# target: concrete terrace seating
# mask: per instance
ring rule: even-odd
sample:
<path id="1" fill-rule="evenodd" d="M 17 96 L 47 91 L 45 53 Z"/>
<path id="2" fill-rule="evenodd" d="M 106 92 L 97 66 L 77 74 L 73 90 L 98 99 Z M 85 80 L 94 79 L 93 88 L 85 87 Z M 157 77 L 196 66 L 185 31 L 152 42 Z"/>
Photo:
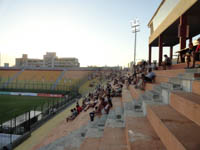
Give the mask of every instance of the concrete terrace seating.
<path id="1" fill-rule="evenodd" d="M 183 70 L 181 74 L 175 72 L 173 76 L 172 70 L 166 70 L 165 73 L 173 78 L 168 80 L 170 82 L 161 83 L 152 88 L 154 89 L 146 94 L 146 92 L 140 95 L 138 101 L 142 101 L 142 105 L 139 111 L 135 106 L 135 100 L 133 96 L 131 99 L 131 90 L 129 91 L 126 90 L 123 95 L 124 103 L 126 131 L 129 149 L 134 150 L 166 149 L 175 150 L 175 149 L 180 150 L 187 149 L 196 150 L 200 149 L 200 121 L 199 117 L 200 113 L 200 84 L 199 77 L 200 69 L 189 69 L 187 70 Z M 154 94 L 151 98 L 151 93 L 157 92 L 158 98 Z M 147 97 L 142 97 L 145 93 Z"/>
<path id="2" fill-rule="evenodd" d="M 12 89 L 16 88 L 29 89 L 51 89 L 52 85 L 56 82 L 57 78 L 58 78 L 62 71 L 56 71 L 38 70 L 25 70 L 20 74 L 13 80 L 8 84 L 7 88 L 12 88 Z"/>
<path id="3" fill-rule="evenodd" d="M 82 78 L 90 74 L 92 72 L 90 71 L 66 71 L 61 81 L 59 82 L 61 83 L 65 83 L 65 81 L 70 80 L 77 80 Z"/>
<path id="4" fill-rule="evenodd" d="M 82 71 L 84 70 L 80 71 L 70 71 L 66 70 L 65 73 L 62 78 L 57 85 L 56 89 L 57 88 L 58 88 L 59 85 L 62 85 L 69 86 L 74 84 L 81 79 L 88 76 L 92 71 Z"/>
<path id="5" fill-rule="evenodd" d="M 106 149 L 113 150 L 128 150 L 125 134 L 124 113 L 123 107 L 122 105 L 121 98 L 115 97 L 113 99 L 113 107 L 110 111 L 108 115 L 107 114 L 103 114 L 103 115 L 99 117 L 95 117 L 94 121 L 92 122 L 88 121 L 89 119 L 88 112 L 84 112 L 80 113 L 82 120 L 86 120 L 89 122 L 86 124 L 81 126 L 77 129 L 72 131 L 66 135 L 62 137 L 55 139 L 49 143 L 45 145 L 40 145 L 40 147 L 35 146 L 37 147 L 34 148 L 39 148 L 39 150 L 66 150 L 64 149 L 71 150 L 88 150 L 92 149 L 93 150 L 97 149 L 108 150 Z M 77 126 L 79 120 L 79 115 L 78 118 L 71 122 L 71 126 Z M 87 116 L 83 115 L 87 113 Z M 56 131 L 55 129 L 55 133 L 57 133 Z"/>
<path id="6" fill-rule="evenodd" d="M 26 80 L 32 80 L 44 82 L 55 82 L 59 75 L 60 75 L 61 71 L 47 71 L 43 70 L 45 71 L 41 70 L 40 71 L 34 70 L 26 70 L 16 79 L 21 81 Z"/>
<path id="7" fill-rule="evenodd" d="M 45 146 L 40 148 L 40 150 L 119 150 L 187 150 L 200 150 L 200 117 L 199 119 L 200 111 L 200 84 L 199 77 L 200 69 L 192 69 L 188 70 L 183 70 L 181 74 L 172 75 L 172 70 L 166 70 L 166 74 L 171 74 L 172 80 L 170 79 L 166 82 L 158 83 L 149 90 L 138 94 L 137 99 L 130 88 L 123 87 L 122 98 L 114 97 L 112 101 L 113 105 L 108 115 L 106 113 L 100 117 L 95 117 L 95 121 L 90 123 L 88 115 L 82 116 L 82 119 L 88 120 L 88 122 L 64 136 L 53 140 Z M 76 126 L 79 122 L 79 117 L 73 125 Z M 176 81 L 172 79 L 176 77 Z M 56 133 L 55 129 L 54 133 Z"/>
<path id="8" fill-rule="evenodd" d="M 156 75 L 155 82 L 156 83 L 146 83 L 145 91 L 153 90 L 155 86 L 156 86 L 164 82 L 168 82 L 171 77 L 176 77 L 176 76 L 185 72 L 185 69 L 181 68 L 180 68 L 177 70 L 172 69 L 168 70 L 162 70 L 154 71 Z M 145 92 L 139 89 L 135 89 L 133 85 L 130 85 L 129 88 L 130 91 L 132 96 L 134 97 L 132 98 L 138 99 L 141 94 Z"/>
<path id="9" fill-rule="evenodd" d="M 11 78 L 18 72 L 21 70 L 0 70 L 0 76 L 1 82 L 3 82 L 7 81 Z"/>

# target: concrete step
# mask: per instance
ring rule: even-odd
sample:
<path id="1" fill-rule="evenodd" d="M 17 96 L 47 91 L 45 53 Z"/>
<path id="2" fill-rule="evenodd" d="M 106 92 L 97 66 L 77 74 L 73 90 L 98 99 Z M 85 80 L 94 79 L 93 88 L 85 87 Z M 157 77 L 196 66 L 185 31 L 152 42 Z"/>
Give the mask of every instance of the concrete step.
<path id="1" fill-rule="evenodd" d="M 154 86 L 158 85 L 154 83 L 146 83 L 145 90 L 146 91 L 153 90 L 154 88 Z"/>
<path id="2" fill-rule="evenodd" d="M 190 73 L 200 73 L 200 68 L 196 68 L 192 69 L 185 69 L 185 72 Z"/>
<path id="3" fill-rule="evenodd" d="M 161 93 L 157 92 L 159 91 L 153 90 L 151 91 L 149 91 L 145 92 L 146 96 L 150 99 L 154 101 L 161 101 L 160 97 L 161 99 Z"/>
<path id="4" fill-rule="evenodd" d="M 146 91 L 144 94 L 140 95 L 139 99 L 138 100 L 140 101 L 137 101 L 141 103 L 143 101 L 151 101 L 158 102 L 156 101 L 160 102 L 161 100 L 161 93 L 158 92 L 160 91 L 152 90 L 150 91 Z"/>
<path id="5" fill-rule="evenodd" d="M 161 83 L 161 85 L 160 86 L 165 89 L 167 89 L 171 91 L 176 90 L 182 90 L 182 88 L 180 84 L 171 83 L 169 82 L 164 82 L 166 83 Z"/>
<path id="6" fill-rule="evenodd" d="M 103 133 L 105 124 L 107 117 L 107 115 L 103 115 L 99 118 L 100 117 L 95 117 L 94 121 L 93 122 L 89 122 L 87 126 L 87 129 L 86 136 L 84 137 L 89 138 L 99 138 L 103 136 Z"/>
<path id="7" fill-rule="evenodd" d="M 192 92 L 198 94 L 200 94 L 200 81 L 198 80 L 194 80 L 192 83 Z"/>
<path id="8" fill-rule="evenodd" d="M 142 103 L 139 107 L 140 110 L 138 112 L 138 108 L 134 106 L 136 105 L 132 102 L 125 102 L 123 103 L 124 107 L 124 115 L 125 119 L 127 117 L 135 116 L 136 117 L 140 117 L 144 116 L 142 110 Z"/>
<path id="9" fill-rule="evenodd" d="M 133 99 L 131 94 L 129 90 L 125 88 L 123 88 L 122 93 L 122 101 L 125 102 L 131 102 Z"/>
<path id="10" fill-rule="evenodd" d="M 156 82 L 158 84 L 162 82 L 168 82 L 170 77 L 168 76 L 156 75 L 155 83 Z"/>
<path id="11" fill-rule="evenodd" d="M 199 80 L 196 80 L 196 78 L 191 78 L 193 77 L 188 78 L 174 77 L 172 78 L 170 78 L 169 83 L 181 85 L 183 91 L 190 92 L 192 92 L 192 90 L 195 90 L 195 86 L 199 87 L 198 86 Z M 196 82 L 197 84 L 197 85 L 195 84 Z"/>
<path id="12" fill-rule="evenodd" d="M 132 150 L 164 150 L 166 149 L 162 143 L 160 139 L 155 132 L 146 117 L 127 117 L 126 120 L 126 136 L 128 143 L 129 149 Z"/>
<path id="13" fill-rule="evenodd" d="M 65 149 L 63 150 L 68 149 L 70 150 L 75 149 L 79 149 L 82 143 L 85 138 L 85 136 L 87 132 L 87 126 L 82 126 L 82 127 L 77 130 L 76 130 L 72 132 L 68 135 L 58 139 L 51 143 L 39 149 L 40 150 L 54 150 Z"/>
<path id="14" fill-rule="evenodd" d="M 107 120 L 108 116 L 107 114 L 103 114 L 100 119 L 98 123 L 99 128 L 100 127 L 104 127 Z"/>
<path id="15" fill-rule="evenodd" d="M 186 72 L 185 71 L 185 69 L 173 70 L 174 69 L 170 70 L 172 69 L 168 70 L 161 70 L 155 71 L 156 75 L 159 76 L 173 77 L 177 76 L 178 74 Z"/>
<path id="16" fill-rule="evenodd" d="M 128 150 L 128 149 L 125 133 L 125 128 L 121 128 L 115 127 L 116 128 L 108 127 L 106 128 L 105 128 L 103 136 L 101 139 L 100 143 L 99 150 Z"/>
<path id="17" fill-rule="evenodd" d="M 161 93 L 162 89 L 161 85 L 155 85 L 153 88 L 153 90 L 157 91 L 157 92 Z"/>
<path id="18" fill-rule="evenodd" d="M 134 85 L 130 85 L 129 88 L 130 93 L 133 99 L 138 99 L 141 94 L 145 92 L 139 89 L 135 89 Z"/>
<path id="19" fill-rule="evenodd" d="M 200 125 L 200 116 L 199 118 L 200 112 L 200 95 L 194 93 L 182 92 L 174 92 L 170 94 L 172 95 L 171 96 L 170 105 L 177 111 L 188 118 L 189 119 L 193 121 L 197 124 Z"/>
<path id="20" fill-rule="evenodd" d="M 169 83 L 176 84 L 177 85 L 181 85 L 181 79 L 177 77 L 173 77 L 169 79 Z"/>
<path id="21" fill-rule="evenodd" d="M 80 150 L 99 150 L 99 149 L 101 138 L 86 138 L 82 144 L 81 143 Z"/>
<path id="22" fill-rule="evenodd" d="M 186 72 L 185 73 L 179 74 L 177 76 L 178 78 L 183 79 L 195 80 L 198 79 L 196 80 L 200 79 L 200 73 L 192 73 L 188 72 L 190 73 Z"/>
<path id="23" fill-rule="evenodd" d="M 199 150 L 200 140 L 200 127 L 196 124 L 182 115 L 176 111 L 171 107 L 168 105 L 164 105 L 166 106 L 148 106 L 147 109 L 147 117 L 152 126 L 166 148 L 170 150 Z"/>
<path id="24" fill-rule="evenodd" d="M 154 104 L 158 103 L 162 103 L 162 98 L 161 93 L 157 92 L 159 91 L 151 90 L 153 91 L 148 91 L 141 95 L 140 96 L 138 100 L 133 101 L 134 108 L 136 112 L 144 112 L 144 109 L 147 109 L 143 107 L 146 107 L 144 106 L 143 106 L 145 102 Z"/>
<path id="25" fill-rule="evenodd" d="M 107 118 L 105 126 L 106 128 L 110 127 L 112 128 L 119 127 L 125 127 L 124 117 L 124 113 L 121 107 L 119 106 L 117 107 L 116 108 L 111 110 L 108 115 L 108 120 Z"/>

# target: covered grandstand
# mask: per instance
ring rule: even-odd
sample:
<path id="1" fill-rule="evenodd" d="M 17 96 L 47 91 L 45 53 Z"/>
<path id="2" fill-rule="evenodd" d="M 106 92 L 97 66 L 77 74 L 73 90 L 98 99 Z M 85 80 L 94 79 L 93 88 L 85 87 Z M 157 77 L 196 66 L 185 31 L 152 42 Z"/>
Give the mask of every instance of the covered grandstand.
<path id="1" fill-rule="evenodd" d="M 150 28 L 149 47 L 149 63 L 151 63 L 152 55 L 152 47 L 159 47 L 159 56 L 158 60 L 160 66 L 162 61 L 163 55 L 163 47 L 169 47 L 170 53 L 170 57 L 172 60 L 173 56 L 173 47 L 178 44 L 180 44 L 180 50 L 182 50 L 186 48 L 186 41 L 189 40 L 190 42 L 194 39 L 192 38 L 196 36 L 200 33 L 199 23 L 200 25 L 200 1 L 198 0 L 163 0 L 150 21 L 149 20 L 148 27 Z"/>

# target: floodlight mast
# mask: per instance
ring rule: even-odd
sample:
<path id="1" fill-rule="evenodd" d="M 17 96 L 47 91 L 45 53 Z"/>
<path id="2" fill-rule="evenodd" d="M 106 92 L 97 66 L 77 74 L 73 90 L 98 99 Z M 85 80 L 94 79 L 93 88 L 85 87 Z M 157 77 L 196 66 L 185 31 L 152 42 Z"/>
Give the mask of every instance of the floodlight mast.
<path id="1" fill-rule="evenodd" d="M 136 48 L 137 36 L 137 32 L 141 31 L 139 29 L 140 23 L 139 25 L 139 21 L 137 18 L 131 21 L 131 25 L 132 33 L 135 33 L 135 38 L 134 51 L 134 68 L 136 64 Z"/>

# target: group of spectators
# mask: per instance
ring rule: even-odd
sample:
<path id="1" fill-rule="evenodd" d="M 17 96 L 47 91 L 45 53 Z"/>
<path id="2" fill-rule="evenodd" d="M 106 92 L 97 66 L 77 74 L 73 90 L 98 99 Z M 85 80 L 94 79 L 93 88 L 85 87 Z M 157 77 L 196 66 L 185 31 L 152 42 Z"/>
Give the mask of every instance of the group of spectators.
<path id="1" fill-rule="evenodd" d="M 70 112 L 71 110 L 71 115 L 70 116 L 66 118 L 66 122 L 73 120 L 80 114 L 83 109 L 84 108 L 80 106 L 78 102 L 76 103 L 76 107 L 71 109 Z"/>
<path id="2" fill-rule="evenodd" d="M 142 61 L 142 62 L 134 67 L 134 73 L 132 74 L 128 74 L 126 77 L 126 81 L 125 79 L 127 89 L 130 84 L 135 85 L 135 88 L 138 88 L 142 90 L 145 90 L 145 86 L 147 82 L 149 82 L 153 83 L 155 80 L 156 75 L 155 74 L 152 70 L 152 67 L 155 71 L 156 70 L 158 69 L 155 61 L 153 64 L 154 65 L 149 65 L 146 61 Z"/>
<path id="3" fill-rule="evenodd" d="M 67 122 L 71 120 L 73 120 L 82 112 L 80 111 L 85 111 L 85 112 L 92 108 L 92 110 L 89 114 L 91 122 L 92 121 L 94 120 L 95 116 L 100 116 L 103 114 L 108 114 L 113 105 L 112 104 L 112 97 L 120 97 L 122 92 L 123 84 L 122 79 L 119 73 L 120 72 L 113 72 L 107 76 L 108 82 L 104 85 L 99 85 L 95 88 L 94 92 L 89 93 L 86 97 L 84 97 L 81 106 L 77 101 L 76 108 L 71 109 L 71 115 L 68 117 L 66 119 Z"/>

